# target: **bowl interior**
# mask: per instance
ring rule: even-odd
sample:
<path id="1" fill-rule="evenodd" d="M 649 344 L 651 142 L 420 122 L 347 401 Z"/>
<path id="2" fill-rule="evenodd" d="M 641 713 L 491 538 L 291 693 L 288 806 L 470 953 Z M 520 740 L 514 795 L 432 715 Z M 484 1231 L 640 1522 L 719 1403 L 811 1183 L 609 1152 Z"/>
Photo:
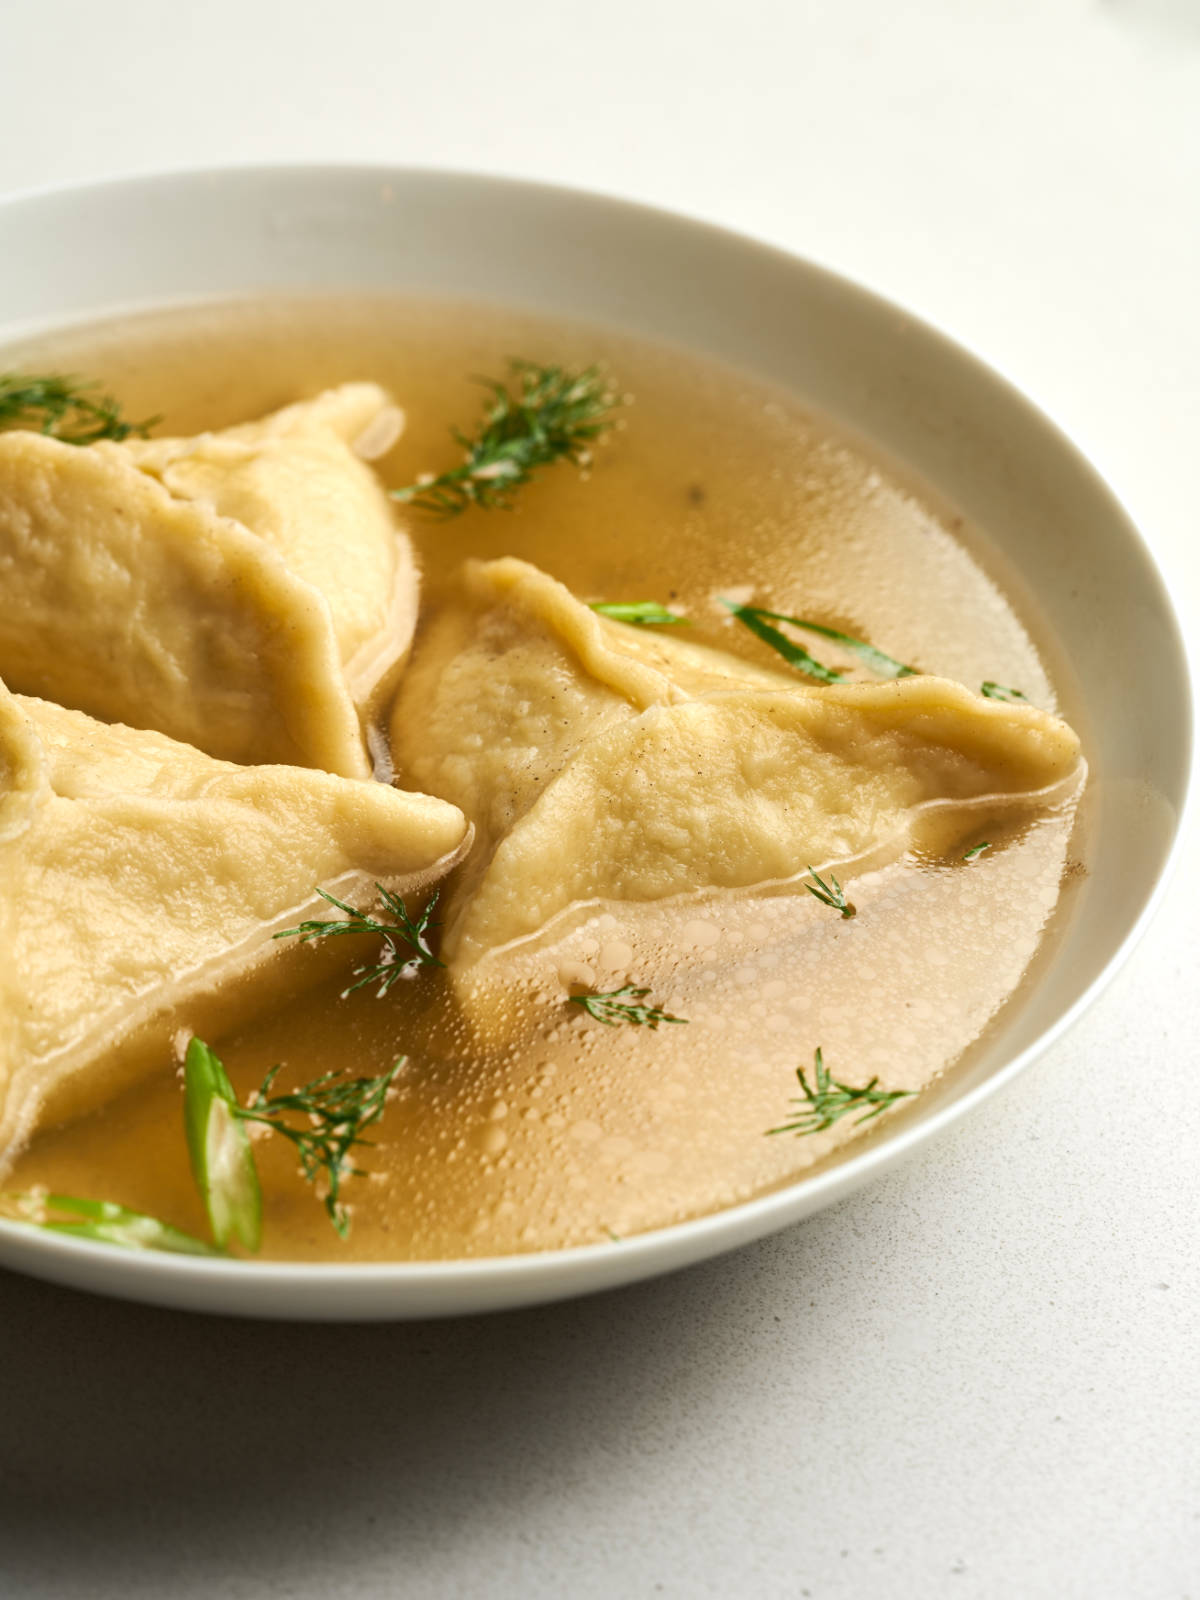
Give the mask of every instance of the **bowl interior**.
<path id="1" fill-rule="evenodd" d="M 1186 661 L 1170 602 L 1138 533 L 1096 472 L 1037 409 L 981 362 L 906 313 L 820 268 L 719 230 L 635 205 L 542 186 L 462 175 L 353 167 L 168 175 L 18 198 L 0 206 L 1 340 L 120 310 L 257 291 L 388 290 L 488 298 L 589 319 L 686 346 L 783 384 L 930 486 L 983 533 L 1048 623 L 1077 688 L 1071 711 L 1083 728 L 1091 771 L 1088 811 L 1090 876 L 1077 888 L 1075 910 L 1037 980 L 970 1061 L 902 1118 L 801 1183 L 718 1215 L 612 1246 L 501 1261 L 343 1268 L 241 1265 L 142 1257 L 0 1227 L 0 1261 L 84 1286 L 214 1310 L 297 1316 L 407 1316 L 517 1304 L 621 1283 L 713 1254 L 818 1209 L 900 1156 L 1013 1073 L 1063 1028 L 1131 941 L 1151 902 L 1176 836 L 1187 784 L 1192 721 Z"/>

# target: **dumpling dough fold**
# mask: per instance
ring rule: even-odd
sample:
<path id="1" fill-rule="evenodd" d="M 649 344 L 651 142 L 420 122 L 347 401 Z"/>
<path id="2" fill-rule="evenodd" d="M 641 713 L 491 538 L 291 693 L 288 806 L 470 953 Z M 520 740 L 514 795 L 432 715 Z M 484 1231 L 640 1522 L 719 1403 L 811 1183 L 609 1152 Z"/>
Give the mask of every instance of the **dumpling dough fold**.
<path id="1" fill-rule="evenodd" d="M 164 732 L 224 760 L 316 766 L 351 777 L 370 774 L 361 723 L 370 706 L 390 689 L 415 627 L 418 579 L 409 541 L 394 521 L 391 501 L 353 444 L 394 410 L 385 392 L 373 384 L 349 384 L 249 424 L 191 438 L 106 441 L 82 448 L 22 430 L 0 435 L 0 674 L 11 687 L 114 721 Z"/>
<path id="2" fill-rule="evenodd" d="M 405 779 L 460 805 L 477 828 L 477 841 L 448 906 L 444 951 L 459 969 L 538 930 L 572 904 L 608 899 L 641 900 L 784 881 L 815 865 L 845 860 L 904 840 L 916 807 L 1036 793 L 1068 779 L 1080 763 L 1078 738 L 1062 720 L 1032 707 L 986 700 L 947 680 L 931 677 L 816 687 L 672 636 L 651 635 L 595 614 L 546 575 L 515 560 L 466 565 L 459 596 L 420 637 L 392 717 L 393 750 Z"/>
<path id="3" fill-rule="evenodd" d="M 42 701 L 12 695 L 0 685 L 0 1158 L 0 1166 L 40 1117 L 73 1114 L 108 1097 L 153 1062 L 167 1063 L 172 1028 L 228 1027 L 260 1007 L 281 980 L 291 987 L 326 968 L 295 952 L 294 942 L 272 943 L 272 933 L 309 915 L 316 884 L 365 905 L 377 880 L 404 893 L 438 879 L 455 862 L 468 837 L 467 822 L 454 805 L 385 785 L 284 766 L 237 768 L 152 732 L 101 723 Z"/>

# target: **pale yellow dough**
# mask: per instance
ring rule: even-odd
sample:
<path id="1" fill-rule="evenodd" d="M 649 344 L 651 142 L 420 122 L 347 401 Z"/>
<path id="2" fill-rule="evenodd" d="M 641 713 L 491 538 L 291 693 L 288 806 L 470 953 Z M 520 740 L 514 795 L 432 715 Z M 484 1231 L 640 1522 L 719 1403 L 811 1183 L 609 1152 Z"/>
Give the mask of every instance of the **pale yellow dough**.
<path id="1" fill-rule="evenodd" d="M 227 1026 L 261 1007 L 273 984 L 293 988 L 322 971 L 321 954 L 270 937 L 323 906 L 313 893 L 316 884 L 365 905 L 377 880 L 404 892 L 431 884 L 452 866 L 467 839 L 467 821 L 454 805 L 380 784 L 278 765 L 243 768 L 219 761 L 159 734 L 106 724 L 42 701 L 12 695 L 0 687 L 0 1166 L 42 1116 L 77 1112 L 104 1099 L 152 1062 L 171 1070 L 170 1033 L 179 1026 Z M 347 939 L 323 942 L 347 948 L 342 961 L 361 955 Z"/>
<path id="2" fill-rule="evenodd" d="M 767 883 L 903 842 L 917 808 L 933 803 L 1033 794 L 1069 779 L 1079 766 L 1079 739 L 1063 721 L 1034 707 L 987 700 L 950 681 L 931 677 L 810 688 L 790 673 L 756 667 L 712 649 L 601 618 L 546 575 L 518 560 L 466 564 L 459 598 L 420 636 L 392 716 L 393 752 L 403 779 L 461 806 L 476 828 L 476 844 L 448 907 L 444 950 L 458 969 L 537 931 L 572 904 L 611 899 L 639 901 Z"/>
<path id="3" fill-rule="evenodd" d="M 82 448 L 23 431 L 0 434 L 0 675 L 15 690 L 52 699 L 109 721 L 156 729 L 220 758 L 246 763 L 284 762 L 363 778 L 371 772 L 362 727 L 368 708 L 388 690 L 412 638 L 419 585 L 409 540 L 396 524 L 385 489 L 353 447 L 395 412 L 385 392 L 371 384 L 349 384 L 249 424 L 191 438 L 109 441 Z"/>

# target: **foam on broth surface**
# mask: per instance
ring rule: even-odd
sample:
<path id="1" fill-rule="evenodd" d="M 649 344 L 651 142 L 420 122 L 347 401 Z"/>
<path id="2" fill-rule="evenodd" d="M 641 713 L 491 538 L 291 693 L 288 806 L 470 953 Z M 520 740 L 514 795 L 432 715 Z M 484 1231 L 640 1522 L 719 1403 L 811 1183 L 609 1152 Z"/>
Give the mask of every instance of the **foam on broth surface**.
<path id="1" fill-rule="evenodd" d="M 680 904 L 590 906 L 488 967 L 460 1000 L 437 970 L 380 998 L 327 982 L 217 1045 L 242 1093 L 281 1060 L 287 1085 L 335 1068 L 371 1075 L 408 1056 L 361 1177 L 346 1184 L 354 1226 L 339 1243 L 283 1140 L 256 1142 L 267 1197 L 265 1255 L 305 1259 L 442 1258 L 548 1248 L 621 1236 L 707 1212 L 791 1180 L 854 1134 L 852 1117 L 816 1137 L 765 1136 L 789 1115 L 798 1065 L 810 1070 L 817 1045 L 835 1079 L 916 1090 L 965 1056 L 1027 977 L 1053 923 L 1075 820 L 1070 796 L 1046 808 L 929 812 L 904 858 L 842 876 L 858 914 L 847 922 L 796 886 Z M 474 511 L 448 524 L 407 516 L 425 575 L 424 608 L 440 604 L 448 576 L 465 556 L 521 555 L 589 599 L 666 599 L 692 619 L 689 636 L 762 661 L 766 649 L 715 606 L 718 592 L 823 620 L 922 668 L 977 686 L 984 678 L 1019 686 L 1034 703 L 1054 709 L 1063 690 L 1004 591 L 1015 587 L 958 521 L 783 394 L 711 363 L 606 331 L 489 307 L 359 298 L 272 302 L 163 312 L 61 335 L 7 354 L 5 365 L 96 374 L 133 416 L 162 413 L 161 431 L 184 434 L 241 421 L 345 379 L 373 378 L 389 388 L 408 414 L 405 436 L 377 467 L 396 486 L 454 461 L 449 422 L 470 430 L 481 404 L 470 373 L 502 374 L 507 357 L 609 365 L 633 401 L 584 481 L 560 466 L 523 492 L 513 513 Z M 179 1079 L 167 1059 L 160 1075 L 86 1120 L 42 1135 L 15 1166 L 7 1185 L 106 1197 L 204 1233 L 184 1150 Z M 607 990 L 634 981 L 687 1025 L 605 1027 L 566 1000 L 572 981 Z M 968 864 L 961 855 L 982 838 L 993 848 Z M 832 644 L 817 653 L 838 666 L 847 662 Z"/>

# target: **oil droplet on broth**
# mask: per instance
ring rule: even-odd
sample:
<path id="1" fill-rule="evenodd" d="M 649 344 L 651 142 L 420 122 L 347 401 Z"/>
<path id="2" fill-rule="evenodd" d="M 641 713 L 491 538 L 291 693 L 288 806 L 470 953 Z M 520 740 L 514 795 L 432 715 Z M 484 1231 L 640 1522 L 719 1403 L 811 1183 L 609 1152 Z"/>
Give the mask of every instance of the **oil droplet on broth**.
<path id="1" fill-rule="evenodd" d="M 1029 970 L 1056 902 L 1073 817 L 1067 805 L 1027 828 L 989 817 L 983 833 L 999 843 L 967 872 L 949 858 L 936 818 L 908 856 L 852 877 L 857 919 L 850 926 L 798 887 L 694 903 L 595 908 L 512 953 L 461 995 L 435 970 L 393 990 L 386 1003 L 328 982 L 219 1043 L 239 1093 L 248 1094 L 277 1059 L 297 1081 L 332 1068 L 377 1074 L 405 1053 L 410 1067 L 361 1161 L 372 1181 L 348 1180 L 354 1227 L 339 1244 L 281 1140 L 256 1143 L 270 1187 L 266 1254 L 285 1258 L 430 1259 L 536 1250 L 625 1236 L 708 1211 L 792 1180 L 854 1134 L 848 1118 L 815 1138 L 764 1137 L 785 1118 L 818 1044 L 834 1076 L 918 1089 L 968 1053 Z M 446 460 L 446 426 L 471 423 L 479 403 L 468 374 L 503 371 L 508 355 L 608 364 L 637 399 L 616 442 L 598 451 L 586 486 L 568 469 L 546 474 L 506 518 L 470 513 L 450 528 L 411 520 L 431 608 L 465 556 L 521 555 L 587 596 L 665 596 L 692 621 L 691 636 L 759 661 L 764 649 L 715 602 L 719 595 L 829 619 L 921 666 L 966 682 L 1017 682 L 1038 705 L 1057 703 L 1042 656 L 970 535 L 950 531 L 948 516 L 785 396 L 717 365 L 600 329 L 500 310 L 376 297 L 175 310 L 57 335 L 10 364 L 96 373 L 133 415 L 163 413 L 173 434 L 227 425 L 347 378 L 375 378 L 391 390 L 408 418 L 405 434 L 375 465 L 394 486 Z M 188 1174 L 175 1073 L 167 1070 L 93 1117 L 39 1138 L 10 1177 L 13 1186 L 107 1195 L 201 1233 L 205 1225 Z M 685 1023 L 607 1026 L 568 1002 L 570 992 L 631 983 Z"/>

